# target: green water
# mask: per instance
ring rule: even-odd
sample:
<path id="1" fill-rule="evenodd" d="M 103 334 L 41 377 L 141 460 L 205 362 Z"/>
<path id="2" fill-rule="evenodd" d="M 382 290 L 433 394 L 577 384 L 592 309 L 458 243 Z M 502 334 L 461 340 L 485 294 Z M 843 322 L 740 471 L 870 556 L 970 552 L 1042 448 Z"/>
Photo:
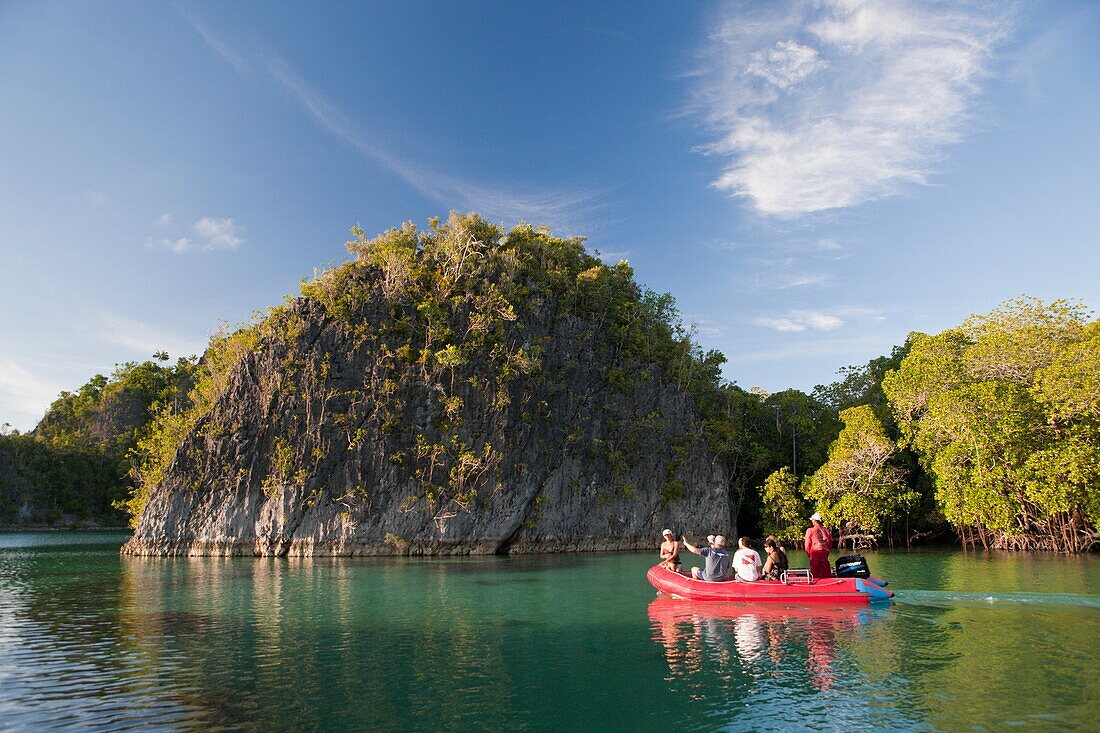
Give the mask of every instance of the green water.
<path id="1" fill-rule="evenodd" d="M 100 533 L 0 533 L 0 729 L 165 730 L 191 729 L 290 730 L 906 730 L 1099 729 L 1100 687 L 1095 666 L 1100 639 L 1100 557 L 969 555 L 954 551 L 880 552 L 868 556 L 874 574 L 889 578 L 898 598 L 886 608 L 747 608 L 659 601 L 643 577 L 651 556 L 626 554 L 460 559 L 132 559 L 116 554 L 124 535 Z"/>

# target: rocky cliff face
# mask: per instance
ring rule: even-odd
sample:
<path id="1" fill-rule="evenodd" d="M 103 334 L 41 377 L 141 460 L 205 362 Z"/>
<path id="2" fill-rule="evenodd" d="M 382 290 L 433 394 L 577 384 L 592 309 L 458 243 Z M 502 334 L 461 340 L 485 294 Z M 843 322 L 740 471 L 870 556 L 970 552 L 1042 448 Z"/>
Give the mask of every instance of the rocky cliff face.
<path id="1" fill-rule="evenodd" d="M 624 323 L 650 339 L 661 330 L 638 331 L 636 323 L 620 316 L 639 296 L 628 271 L 603 267 L 574 242 L 526 229 L 502 238 L 478 219 L 456 218 L 431 233 L 359 241 L 358 260 L 325 275 L 251 331 L 239 356 L 232 359 L 209 406 L 197 411 L 148 491 L 135 533 L 123 550 L 129 554 L 302 555 L 461 554 L 654 548 L 662 526 L 693 533 L 732 532 L 727 472 L 705 444 L 700 416 L 688 394 L 670 381 L 667 366 L 643 358 L 653 343 L 628 343 Z"/>

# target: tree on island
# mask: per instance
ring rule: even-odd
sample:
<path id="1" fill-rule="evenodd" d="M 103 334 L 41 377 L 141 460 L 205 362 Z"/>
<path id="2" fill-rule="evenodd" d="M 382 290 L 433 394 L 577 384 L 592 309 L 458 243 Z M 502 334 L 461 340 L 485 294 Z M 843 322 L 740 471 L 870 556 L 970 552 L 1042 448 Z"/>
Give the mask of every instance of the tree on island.
<path id="1" fill-rule="evenodd" d="M 808 513 L 805 502 L 798 489 L 798 479 L 788 466 L 784 466 L 767 477 L 764 484 L 760 487 L 763 519 L 763 531 L 782 540 L 795 541 L 802 537 Z"/>
<path id="2" fill-rule="evenodd" d="M 1048 303 L 1022 296 L 983 316 L 972 316 L 958 328 L 933 336 L 913 335 L 911 351 L 897 371 L 886 376 L 883 385 L 900 428 L 903 444 L 915 448 L 933 479 L 938 504 L 965 544 L 999 548 L 1080 551 L 1096 544 L 1100 511 L 1100 323 L 1087 321 L 1090 314 L 1078 302 L 1059 300 Z"/>
<path id="3" fill-rule="evenodd" d="M 884 426 L 869 404 L 841 411 L 840 418 L 845 426 L 829 451 L 829 459 L 806 481 L 806 498 L 815 502 L 827 525 L 858 527 L 871 535 L 886 529 L 888 538 L 892 537 L 891 529 L 893 524 L 907 519 L 920 496 L 906 485 L 904 470 L 895 463 L 898 448 L 887 435 Z"/>

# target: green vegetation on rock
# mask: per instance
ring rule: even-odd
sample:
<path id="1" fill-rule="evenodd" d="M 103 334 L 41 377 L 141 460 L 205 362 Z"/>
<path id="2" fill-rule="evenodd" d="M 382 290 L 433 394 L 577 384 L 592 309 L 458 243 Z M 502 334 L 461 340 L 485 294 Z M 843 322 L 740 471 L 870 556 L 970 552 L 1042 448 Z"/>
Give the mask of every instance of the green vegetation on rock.
<path id="1" fill-rule="evenodd" d="M 913 334 L 890 354 L 840 371 L 840 379 L 807 395 L 792 389 L 772 394 L 722 381 L 723 354 L 702 349 L 680 320 L 673 297 L 640 287 L 626 261 L 610 266 L 585 252 L 584 242 L 524 224 L 506 232 L 474 215 L 452 215 L 421 230 L 409 222 L 373 238 L 354 228 L 350 260 L 302 283 L 300 295 L 259 315 L 247 326 L 215 336 L 201 360 L 123 365 L 109 378 L 97 376 L 75 393 L 63 393 L 32 435 L 0 435 L 0 520 L 110 517 L 112 503 L 137 523 L 152 497 L 193 494 L 198 502 L 218 491 L 254 492 L 337 519 L 345 540 L 371 521 L 378 547 L 420 552 L 432 521 L 440 541 L 450 520 L 497 525 L 509 511 L 523 517 L 500 543 L 568 531 L 569 511 L 638 528 L 691 507 L 702 485 L 725 484 L 708 495 L 714 523 L 796 539 L 815 507 L 831 524 L 905 542 L 952 530 L 966 542 L 991 547 L 1085 550 L 1096 545 L 1100 511 L 1100 325 L 1076 302 L 1020 299 L 938 335 Z M 296 524 L 305 518 L 284 502 L 275 519 Z"/>
<path id="2" fill-rule="evenodd" d="M 161 351 L 156 361 L 134 362 L 119 365 L 110 377 L 97 375 L 75 392 L 61 392 L 33 432 L 0 434 L 0 523 L 16 525 L 81 524 L 119 525 L 124 516 L 111 505 L 125 499 L 130 490 L 131 450 L 146 437 L 153 416 L 179 404 L 196 367 L 193 359 L 179 359 L 175 365 L 164 366 L 168 356 Z"/>

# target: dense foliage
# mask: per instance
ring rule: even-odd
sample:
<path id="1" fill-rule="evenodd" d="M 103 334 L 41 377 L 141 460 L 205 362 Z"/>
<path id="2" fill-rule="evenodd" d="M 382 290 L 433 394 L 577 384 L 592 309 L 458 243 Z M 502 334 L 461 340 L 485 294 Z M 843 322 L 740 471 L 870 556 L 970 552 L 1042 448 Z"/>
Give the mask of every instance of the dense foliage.
<path id="1" fill-rule="evenodd" d="M 905 345 L 863 367 L 848 367 L 836 384 L 816 388 L 815 395 L 840 411 L 845 426 L 822 466 L 795 489 L 793 476 L 786 470 L 772 475 L 761 489 L 765 516 L 776 518 L 768 525 L 784 531 L 781 519 L 795 498 L 810 501 L 834 526 L 856 525 L 891 538 L 904 529 L 907 539 L 935 533 L 938 524 L 947 524 L 968 545 L 998 548 L 1082 551 L 1100 544 L 1100 326 L 1080 304 L 1060 299 L 1050 303 L 1022 297 L 937 335 L 912 334 Z"/>
<path id="2" fill-rule="evenodd" d="M 55 523 L 104 522 L 115 525 L 121 524 L 121 517 L 111 509 L 111 503 L 123 490 L 124 483 L 116 458 L 93 446 L 55 445 L 34 434 L 0 435 L 0 524 L 21 525 L 46 525 Z"/>
<path id="3" fill-rule="evenodd" d="M 96 375 L 75 392 L 62 392 L 32 433 L 24 434 L 8 431 L 0 435 L 0 522 L 12 524 L 95 523 L 117 524 L 124 518 L 112 505 L 129 494 L 130 452 L 149 430 L 150 421 L 162 408 L 176 403 L 188 384 L 196 362 L 192 359 L 181 359 L 174 365 L 164 366 L 167 355 L 160 352 L 156 361 L 134 362 L 119 365 L 110 377 Z"/>
<path id="4" fill-rule="evenodd" d="M 933 479 L 938 505 L 965 542 L 989 547 L 1038 548 L 1078 551 L 1094 544 L 1100 520 L 1100 321 L 1088 322 L 1088 314 L 1079 304 L 1059 300 L 1048 304 L 1023 297 L 935 336 L 916 336 L 901 368 L 887 376 L 883 384 L 900 427 L 903 444 L 914 448 Z"/>
<path id="5" fill-rule="evenodd" d="M 908 519 L 921 497 L 905 483 L 905 471 L 896 462 L 897 446 L 887 435 L 884 426 L 870 405 L 847 408 L 839 414 L 845 426 L 829 452 L 829 459 L 807 480 L 806 497 L 815 502 L 826 523 L 836 526 L 846 522 L 872 533 L 885 532 L 892 536 L 892 525 Z"/>
<path id="6" fill-rule="evenodd" d="M 763 523 L 763 531 L 781 540 L 794 541 L 801 539 L 806 523 L 806 518 L 809 514 L 806 503 L 798 487 L 798 478 L 788 467 L 784 466 L 767 477 L 761 489 L 761 500 L 766 512 Z"/>

